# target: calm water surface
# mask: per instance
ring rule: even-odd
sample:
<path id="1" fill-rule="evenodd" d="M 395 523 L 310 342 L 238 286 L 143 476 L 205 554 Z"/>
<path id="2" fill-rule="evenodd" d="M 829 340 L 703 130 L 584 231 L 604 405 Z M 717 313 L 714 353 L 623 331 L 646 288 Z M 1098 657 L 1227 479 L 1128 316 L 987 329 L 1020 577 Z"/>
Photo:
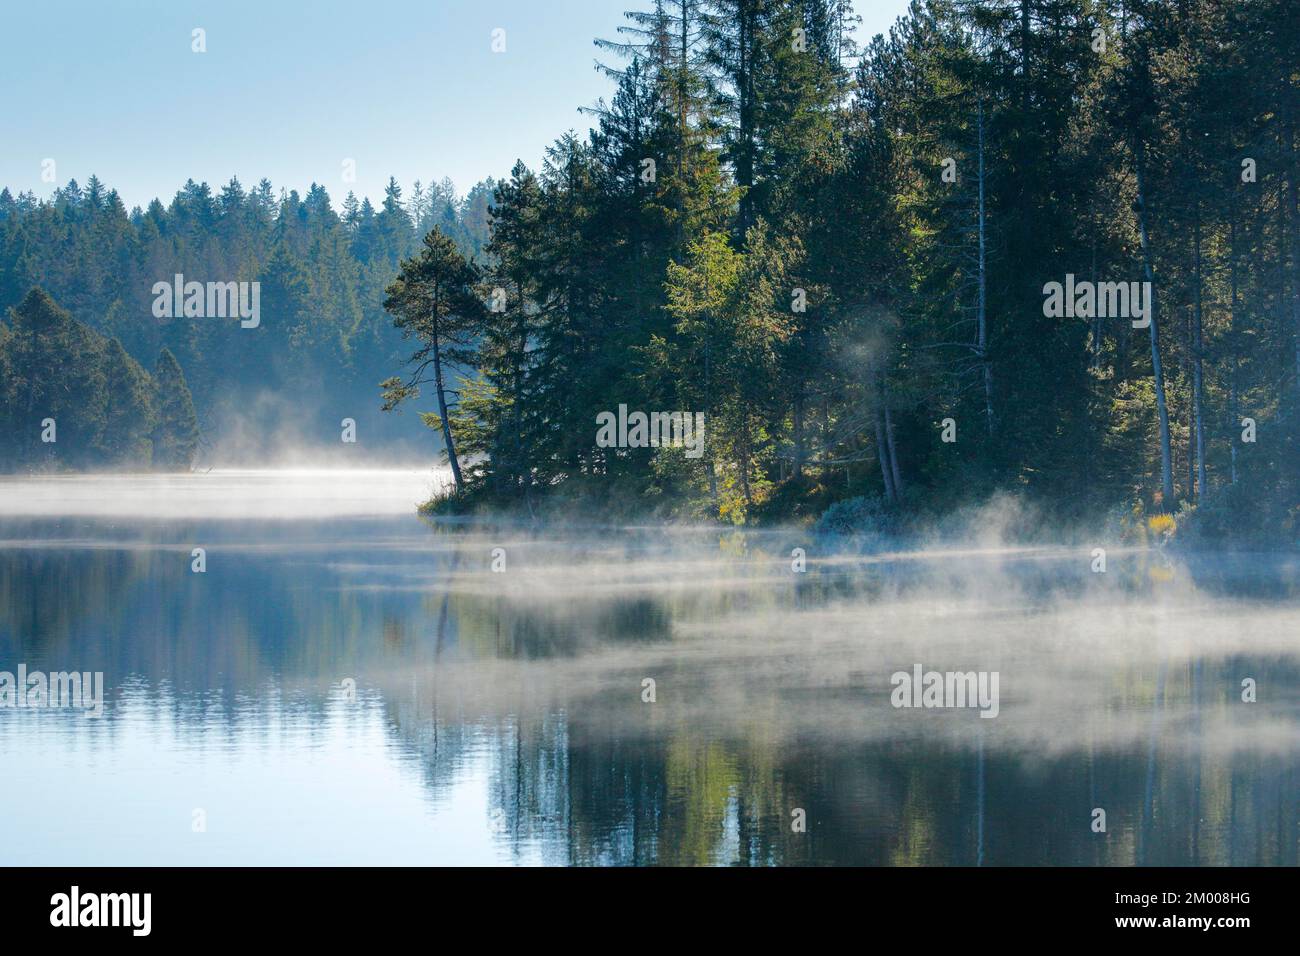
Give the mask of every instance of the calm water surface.
<path id="1" fill-rule="evenodd" d="M 0 479 L 0 670 L 103 671 L 105 713 L 0 708 L 0 864 L 1119 864 L 1296 864 L 1300 827 L 1300 568 L 1293 557 L 1205 555 L 1183 560 L 1111 548 L 1107 574 L 1091 574 L 1089 549 L 958 546 L 871 557 L 831 554 L 799 532 L 735 533 L 665 529 L 535 530 L 428 524 L 412 512 L 434 483 L 431 473 L 291 471 L 156 477 Z M 893 709 L 889 675 L 919 664 L 929 671 L 998 671 L 1001 711 Z M 790 549 L 808 549 L 808 573 L 791 573 Z M 191 572 L 192 548 L 206 549 L 207 572 Z M 1241 701 L 1243 679 L 1257 681 L 1257 703 Z M 1093 808 L 1106 810 L 1106 833 L 1092 832 Z M 505 571 L 492 572 L 493 548 L 504 548 Z M 807 832 L 792 831 L 793 811 L 805 812 Z M 645 679 L 654 680 L 655 702 L 642 701 Z"/>

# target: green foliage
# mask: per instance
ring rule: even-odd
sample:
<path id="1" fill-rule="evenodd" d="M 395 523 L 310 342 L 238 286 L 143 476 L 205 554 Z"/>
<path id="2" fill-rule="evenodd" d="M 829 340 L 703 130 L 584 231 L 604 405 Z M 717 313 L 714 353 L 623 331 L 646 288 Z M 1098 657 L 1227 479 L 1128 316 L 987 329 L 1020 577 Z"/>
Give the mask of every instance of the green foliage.
<path id="1" fill-rule="evenodd" d="M 153 438 L 155 464 L 160 468 L 186 470 L 193 464 L 199 440 L 199 428 L 190 392 L 177 361 L 170 351 L 164 348 L 159 355 L 154 371 L 154 399 L 158 410 L 156 427 Z"/>
<path id="2" fill-rule="evenodd" d="M 110 339 L 104 359 L 105 381 L 104 395 L 105 399 L 104 427 L 100 442 L 102 453 L 106 459 L 129 463 L 132 467 L 147 468 L 153 463 L 154 434 L 157 418 L 154 383 L 139 363 L 130 357 L 117 339 Z M 178 365 L 175 373 L 184 388 Z M 188 467 L 191 461 L 185 461 L 182 467 Z"/>
<path id="3" fill-rule="evenodd" d="M 1283 549 L 1300 550 L 1300 505 L 1291 505 L 1272 497 L 1262 498 L 1252 495 L 1243 483 L 1224 485 L 1198 504 L 1184 503 L 1177 516 L 1176 544 L 1180 547 L 1194 549 L 1220 549 L 1226 546 L 1276 550 Z"/>
<path id="4" fill-rule="evenodd" d="M 891 510 L 888 503 L 881 496 L 860 496 L 837 502 L 825 511 L 812 528 L 816 534 L 834 535 L 867 539 L 884 539 L 899 532 L 899 521 L 897 513 Z"/>
<path id="5" fill-rule="evenodd" d="M 1049 508 L 1060 526 L 1132 507 L 1144 518 L 1183 509 L 1176 541 L 1215 540 L 1235 532 L 1288 541 L 1300 495 L 1300 79 L 1300 37 L 1287 4 L 1095 0 L 922 0 L 857 57 L 846 0 L 664 0 L 632 14 L 620 40 L 598 44 L 620 57 L 613 96 L 592 106 L 593 129 L 559 137 L 537 171 L 520 164 L 459 200 L 449 182 L 388 186 L 379 207 L 349 194 L 338 214 L 319 184 L 306 192 L 187 183 L 171 202 L 130 212 L 98 180 L 62 187 L 48 203 L 0 190 L 0 305 L 24 304 L 0 336 L 8 456 L 28 464 L 50 457 L 30 425 L 37 404 L 61 408 L 78 447 L 141 456 L 139 374 L 120 356 L 97 362 L 97 339 L 26 292 L 39 281 L 76 315 L 138 357 L 170 349 L 190 374 L 197 415 L 218 432 L 245 392 L 264 389 L 331 424 L 373 400 L 377 380 L 391 409 L 435 384 L 437 411 L 421 408 L 457 469 L 458 503 L 529 510 L 550 502 L 734 522 L 801 520 L 841 499 L 869 499 L 904 522 L 1003 494 Z M 195 278 L 258 278 L 263 284 L 263 328 L 147 318 L 151 283 L 179 272 Z M 687 460 L 680 449 L 596 447 L 596 415 L 619 408 L 706 413 L 704 457 Z M 1132 328 L 1131 316 L 1045 316 L 1043 285 L 1070 275 L 1090 282 L 1154 282 L 1153 331 Z M 181 403 L 170 427 L 184 459 L 188 418 Z"/>
<path id="6" fill-rule="evenodd" d="M 187 469 L 193 460 L 199 430 L 181 368 L 166 350 L 152 378 L 116 339 L 108 339 L 72 317 L 41 289 L 33 289 L 9 314 L 8 327 L 0 326 L 0 429 L 7 439 L 0 445 L 0 466 L 9 469 L 70 469 L 108 467 L 138 470 L 154 467 Z"/>
<path id="7" fill-rule="evenodd" d="M 58 306 L 43 290 L 34 289 L 9 314 L 11 334 L 6 344 L 9 365 L 17 377 L 9 384 L 6 420 L 12 425 L 15 440 L 11 445 L 12 464 L 27 466 L 46 464 L 54 467 L 97 459 L 105 424 L 105 368 L 102 339 Z M 44 420 L 52 418 L 56 427 L 56 442 L 41 442 Z"/>
<path id="8" fill-rule="evenodd" d="M 476 286 L 481 273 L 474 265 L 466 261 L 450 238 L 434 228 L 424 238 L 420 254 L 402 261 L 399 275 L 388 288 L 384 306 L 404 338 L 416 340 L 418 346 L 405 363 L 410 370 L 406 379 L 390 378 L 381 383 L 384 410 L 388 412 L 407 400 L 418 396 L 422 384 L 433 384 L 438 404 L 437 422 L 443 436 L 445 452 L 458 490 L 464 483 L 455 446 L 447 398 L 446 366 L 461 367 L 472 361 L 472 345 L 482 332 L 486 310 L 477 297 Z"/>
<path id="9" fill-rule="evenodd" d="M 446 179 L 407 197 L 391 182 L 378 209 L 350 193 L 337 210 L 324 187 L 278 191 L 265 179 L 250 188 L 235 179 L 217 190 L 189 180 L 173 198 L 128 211 L 115 193 L 93 178 L 83 186 L 72 180 L 45 200 L 0 189 L 0 317 L 39 285 L 81 322 L 122 344 L 127 354 L 148 366 L 167 347 L 187 371 L 194 404 L 208 440 L 217 445 L 229 431 L 246 443 L 260 435 L 266 452 L 272 453 L 284 425 L 302 436 L 333 442 L 341 417 L 356 417 L 371 446 L 418 437 L 418 424 L 381 414 L 374 398 L 376 386 L 403 358 L 403 340 L 382 309 L 384 294 L 402 259 L 418 250 L 420 237 L 436 225 L 470 256 L 482 256 L 487 239 L 486 207 L 494 182 L 479 183 L 462 202 Z M 171 283 L 177 272 L 194 281 L 260 281 L 262 323 L 254 330 L 220 319 L 159 319 L 152 314 L 154 283 Z"/>
<path id="10" fill-rule="evenodd" d="M 583 500 L 732 522 L 802 518 L 842 497 L 892 514 L 933 516 L 998 496 L 1049 506 L 1058 527 L 1098 518 L 1121 501 L 1160 514 L 1239 482 L 1283 516 L 1300 500 L 1300 269 L 1295 69 L 1300 34 L 1273 28 L 1287 19 L 1281 0 L 1240 7 L 1204 2 L 1126 5 L 1105 0 L 924 0 L 853 62 L 852 15 L 840 0 L 672 0 L 632 14 L 619 42 L 597 41 L 627 60 L 589 138 L 561 137 L 538 175 L 519 165 L 493 195 L 489 271 L 481 290 L 506 289 L 506 309 L 488 316 L 478 363 L 483 377 L 463 426 L 481 456 L 468 480 L 481 501 Z M 595 415 L 618 408 L 705 412 L 705 456 L 690 462 L 673 449 L 596 448 Z M 1044 315 L 1044 284 L 1055 281 L 1141 282 L 1150 272 L 1155 289 L 1154 334 L 1132 327 L 1130 315 L 1068 318 Z M 1240 418 L 1254 418 L 1261 438 L 1242 441 Z M 1242 157 L 1257 160 L 1258 182 L 1242 178 Z"/>

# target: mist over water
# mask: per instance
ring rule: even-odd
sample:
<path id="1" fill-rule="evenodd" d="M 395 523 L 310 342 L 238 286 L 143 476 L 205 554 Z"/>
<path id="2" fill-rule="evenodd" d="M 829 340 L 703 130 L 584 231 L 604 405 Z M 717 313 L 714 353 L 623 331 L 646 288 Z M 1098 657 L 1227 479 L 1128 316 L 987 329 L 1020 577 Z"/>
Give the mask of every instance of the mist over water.
<path id="1" fill-rule="evenodd" d="M 276 519 L 291 520 L 413 514 L 416 506 L 450 483 L 448 469 L 412 466 L 386 469 L 344 468 L 215 469 L 184 474 L 56 475 L 33 477 L 0 476 L 0 517 L 181 519 L 200 520 Z"/>
<path id="2" fill-rule="evenodd" d="M 427 467 L 406 470 L 219 471 L 183 476 L 112 476 L 0 480 L 0 669 L 104 671 L 107 701 L 98 721 L 70 711 L 0 709 L 0 777 L 22 784 L 0 788 L 0 862 L 21 864 L 260 863 L 1296 864 L 1300 819 L 1300 568 L 1293 556 L 1171 555 L 1109 543 L 1107 573 L 1092 573 L 1090 545 L 1003 542 L 993 513 L 967 537 L 864 554 L 796 530 L 449 526 L 417 517 L 414 509 L 446 476 Z M 891 707 L 891 674 L 924 670 L 999 673 L 999 712 Z M 207 571 L 191 572 L 192 548 L 205 548 Z M 807 572 L 791 571 L 793 547 L 807 551 Z M 1256 681 L 1258 702 L 1242 702 L 1242 679 Z M 1106 809 L 1107 833 L 1092 832 L 1093 809 Z M 793 810 L 806 811 L 807 833 L 791 831 Z M 206 812 L 207 832 L 192 832 L 194 809 Z M 655 702 L 642 701 L 645 679 L 655 681 Z"/>

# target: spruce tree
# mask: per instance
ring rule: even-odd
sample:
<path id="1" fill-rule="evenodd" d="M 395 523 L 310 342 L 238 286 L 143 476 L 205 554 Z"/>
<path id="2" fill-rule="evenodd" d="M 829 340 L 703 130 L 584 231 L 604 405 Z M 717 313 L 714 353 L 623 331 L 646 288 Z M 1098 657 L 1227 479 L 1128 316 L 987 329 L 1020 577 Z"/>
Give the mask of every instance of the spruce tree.
<path id="1" fill-rule="evenodd" d="M 157 469 L 188 471 L 192 466 L 198 449 L 199 427 L 190 392 L 179 364 L 170 350 L 165 347 L 160 353 L 153 372 L 157 421 L 153 437 L 153 463 Z"/>
<path id="2" fill-rule="evenodd" d="M 153 441 L 157 424 L 154 384 L 147 372 L 125 350 L 116 338 L 108 340 L 104 351 L 105 373 L 105 421 L 100 446 L 105 457 L 111 463 L 133 468 L 147 469 L 151 465 L 153 456 Z"/>

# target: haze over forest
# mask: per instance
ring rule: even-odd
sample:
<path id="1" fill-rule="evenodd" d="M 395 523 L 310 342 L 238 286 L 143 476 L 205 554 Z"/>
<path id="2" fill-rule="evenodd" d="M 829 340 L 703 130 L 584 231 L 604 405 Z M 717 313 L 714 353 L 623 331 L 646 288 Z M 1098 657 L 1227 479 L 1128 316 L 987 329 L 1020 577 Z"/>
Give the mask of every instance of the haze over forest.
<path id="1" fill-rule="evenodd" d="M 1300 30 L 1288 4 L 1090 0 L 933 0 L 916 4 L 887 37 L 857 38 L 849 5 L 838 0 L 665 0 L 630 15 L 625 33 L 597 44 L 617 91 L 591 108 L 589 133 L 560 132 L 541 168 L 500 170 L 459 197 L 449 182 L 391 183 L 379 206 L 311 184 L 304 192 L 270 183 L 186 184 L 171 200 L 128 212 L 108 183 L 71 181 L 46 198 L 0 191 L 0 308 L 17 307 L 38 286 L 67 318 L 34 301 L 0 330 L 8 430 L 35 429 L 19 396 L 58 391 L 14 357 L 39 355 L 38 329 L 80 323 L 105 338 L 76 346 L 103 381 L 143 380 L 105 344 L 115 339 L 143 372 L 167 349 L 183 372 L 201 434 L 196 455 L 273 457 L 299 442 L 353 454 L 337 441 L 342 418 L 357 421 L 357 457 L 455 446 L 452 465 L 464 472 L 451 509 L 566 507 L 578 501 L 672 517 L 744 522 L 814 518 L 841 501 L 840 513 L 889 523 L 1009 492 L 1048 504 L 1059 519 L 1183 510 L 1197 533 L 1294 544 L 1300 507 L 1300 215 L 1296 150 Z M 153 284 L 178 274 L 199 281 L 260 281 L 261 325 L 152 316 Z M 703 412 L 708 450 L 696 461 L 677 448 L 600 448 L 595 441 L 597 416 L 619 408 Z M 1136 283 L 1154 290 L 1148 313 L 1104 314 L 1098 298 L 1045 308 L 1049 283 Z M 157 422 L 128 442 L 106 440 L 102 422 L 87 429 L 98 452 L 63 464 L 121 465 L 123 448 L 158 442 Z M 446 373 L 440 390 L 422 367 L 431 360 Z"/>
<path id="2" fill-rule="evenodd" d="M 1300 860 L 1300 28 L 1292 0 L 917 0 L 886 36 L 874 35 L 898 1 L 829 0 L 591 0 L 273 4 L 68 0 L 66 11 L 12 4 L 6 149 L 0 151 L 0 781 L 0 865 L 204 867 L 346 865 L 963 866 L 971 921 L 1006 909 L 1007 890 L 985 866 L 1295 866 Z M 1037 870 L 1033 885 L 1070 927 L 1157 919 L 1119 875 L 1114 901 L 1053 891 Z M 1269 919 L 1239 868 L 1227 894 L 1194 879 L 1164 913 L 1192 907 L 1220 927 Z M 268 907 L 314 887 L 280 879 Z M 169 892 L 231 902 L 168 877 Z M 19 899 L 17 924 L 46 916 Z"/>

